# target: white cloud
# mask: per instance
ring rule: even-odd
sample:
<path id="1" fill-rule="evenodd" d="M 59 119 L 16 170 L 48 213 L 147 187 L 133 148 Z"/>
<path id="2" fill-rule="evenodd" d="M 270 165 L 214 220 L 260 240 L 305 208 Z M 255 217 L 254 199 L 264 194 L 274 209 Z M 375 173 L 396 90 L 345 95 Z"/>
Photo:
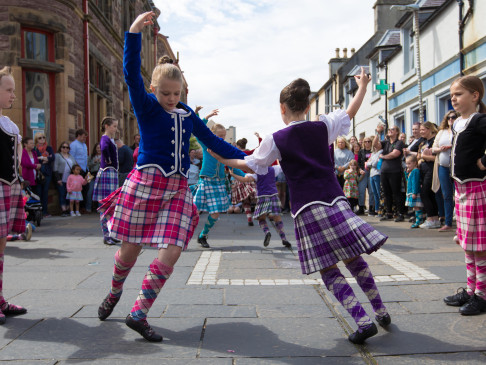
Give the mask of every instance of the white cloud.
<path id="1" fill-rule="evenodd" d="M 301 77 L 308 80 L 313 91 L 318 89 L 328 80 L 328 60 L 334 56 L 334 48 L 359 48 L 372 36 L 374 17 L 372 7 L 376 0 L 231 0 L 200 0 L 196 1 L 182 0 L 154 0 L 155 5 L 162 11 L 158 20 L 163 34 L 168 36 L 172 48 L 180 53 L 180 62 L 189 86 L 189 105 L 204 105 L 203 113 L 220 107 L 220 114 L 216 120 L 226 126 L 236 126 L 237 138 L 247 137 L 252 147 L 256 144 L 251 136 L 256 130 L 263 136 L 284 127 L 279 114 L 278 100 L 281 89 L 295 78 Z"/>

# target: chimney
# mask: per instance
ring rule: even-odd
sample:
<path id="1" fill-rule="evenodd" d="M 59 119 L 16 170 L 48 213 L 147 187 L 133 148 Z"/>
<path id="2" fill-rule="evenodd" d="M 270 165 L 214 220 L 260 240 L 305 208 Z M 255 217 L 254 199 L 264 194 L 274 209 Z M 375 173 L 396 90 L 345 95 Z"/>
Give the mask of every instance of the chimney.
<path id="1" fill-rule="evenodd" d="M 343 48 L 343 58 L 347 58 L 347 48 Z"/>
<path id="2" fill-rule="evenodd" d="M 340 48 L 337 48 L 335 49 L 336 55 L 335 59 L 336 58 L 340 58 L 339 52 L 340 54 Z"/>
<path id="3" fill-rule="evenodd" d="M 350 52 L 351 50 L 351 58 L 355 53 L 355 48 L 351 48 Z"/>

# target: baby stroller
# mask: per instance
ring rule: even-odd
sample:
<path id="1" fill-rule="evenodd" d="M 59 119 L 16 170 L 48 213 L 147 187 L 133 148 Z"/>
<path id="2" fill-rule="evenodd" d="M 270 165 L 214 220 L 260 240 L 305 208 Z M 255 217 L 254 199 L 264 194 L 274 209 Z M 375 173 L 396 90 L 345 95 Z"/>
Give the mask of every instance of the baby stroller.
<path id="1" fill-rule="evenodd" d="M 43 216 L 42 211 L 42 205 L 39 196 L 33 193 L 30 186 L 25 186 L 24 188 L 25 192 L 31 197 L 27 201 L 24 208 L 27 215 L 26 220 L 31 222 L 35 222 L 36 225 L 39 226 L 41 225 L 41 221 Z"/>

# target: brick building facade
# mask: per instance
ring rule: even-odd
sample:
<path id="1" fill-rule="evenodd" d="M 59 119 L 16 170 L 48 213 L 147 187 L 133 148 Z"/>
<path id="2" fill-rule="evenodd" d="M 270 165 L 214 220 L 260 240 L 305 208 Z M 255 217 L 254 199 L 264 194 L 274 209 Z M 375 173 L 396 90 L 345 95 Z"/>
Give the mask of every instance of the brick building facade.
<path id="1" fill-rule="evenodd" d="M 132 144 L 133 136 L 138 132 L 136 120 L 130 105 L 127 88 L 123 76 L 123 49 L 124 33 L 138 14 L 155 9 L 151 0 L 3 0 L 0 5 L 0 65 L 11 65 L 16 83 L 16 101 L 12 109 L 5 112 L 19 127 L 23 136 L 34 136 L 38 130 L 47 134 L 49 144 L 56 150 L 62 141 L 74 139 L 74 131 L 81 127 L 89 132 L 88 147 L 89 151 L 100 138 L 100 122 L 105 115 L 112 115 L 119 120 L 121 135 L 126 144 Z M 158 29 L 151 27 L 144 30 L 142 52 L 142 74 L 148 89 L 152 70 L 158 58 L 166 54 L 177 62 L 177 58 L 172 51 L 166 37 L 158 33 Z M 182 100 L 187 102 L 187 83 L 184 82 Z"/>

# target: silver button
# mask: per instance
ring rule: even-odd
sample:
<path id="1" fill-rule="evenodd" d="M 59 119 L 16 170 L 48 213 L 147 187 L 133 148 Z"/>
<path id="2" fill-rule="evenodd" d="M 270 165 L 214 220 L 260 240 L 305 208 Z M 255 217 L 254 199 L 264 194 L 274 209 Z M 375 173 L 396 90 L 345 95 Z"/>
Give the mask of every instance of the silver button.
<path id="1" fill-rule="evenodd" d="M 171 169 L 174 169 L 174 166 L 172 164 Z"/>
<path id="2" fill-rule="evenodd" d="M 171 156 L 174 157 L 176 155 L 173 153 L 171 153 Z"/>
<path id="3" fill-rule="evenodd" d="M 183 158 L 186 156 L 183 154 L 182 157 Z"/>
<path id="4" fill-rule="evenodd" d="M 173 144 L 176 142 L 173 140 L 170 142 Z"/>
<path id="5" fill-rule="evenodd" d="M 184 171 L 184 168 L 180 169 L 183 171 Z"/>
<path id="6" fill-rule="evenodd" d="M 15 138 L 11 137 L 11 140 L 14 141 L 14 139 Z"/>
<path id="7" fill-rule="evenodd" d="M 184 128 L 183 131 L 184 134 L 186 132 Z"/>
<path id="8" fill-rule="evenodd" d="M 182 142 L 182 145 L 184 145 L 184 142 Z"/>
<path id="9" fill-rule="evenodd" d="M 173 127 L 170 129 L 173 131 L 175 131 L 175 128 Z"/>

